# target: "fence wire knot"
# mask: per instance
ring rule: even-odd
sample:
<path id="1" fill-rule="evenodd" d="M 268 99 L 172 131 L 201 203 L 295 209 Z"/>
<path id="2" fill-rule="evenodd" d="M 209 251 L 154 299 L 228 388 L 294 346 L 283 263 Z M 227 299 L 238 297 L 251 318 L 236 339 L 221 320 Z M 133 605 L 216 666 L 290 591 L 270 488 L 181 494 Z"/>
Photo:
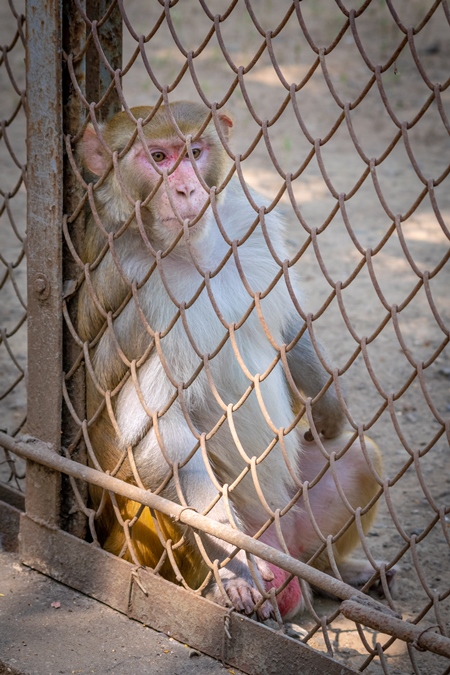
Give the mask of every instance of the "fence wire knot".
<path id="1" fill-rule="evenodd" d="M 231 614 L 235 611 L 234 608 L 229 608 L 227 612 L 224 617 L 224 622 L 222 638 L 221 661 L 224 668 L 227 664 L 226 659 L 226 648 L 227 644 L 226 637 L 230 642 L 232 638 L 230 630 L 230 620 Z"/>
<path id="2" fill-rule="evenodd" d="M 424 652 L 428 650 L 420 645 L 419 646 L 419 642 L 421 638 L 424 634 L 432 629 L 437 628 L 440 634 L 443 635 L 443 633 L 441 627 L 437 624 L 433 624 L 422 631 L 414 641 L 410 643 L 412 647 L 421 652 Z"/>
<path id="3" fill-rule="evenodd" d="M 195 507 L 185 506 L 179 512 L 179 513 L 173 516 L 174 522 L 180 522 L 182 514 L 186 511 L 188 510 L 198 513 L 197 509 L 193 508 Z"/>
<path id="4" fill-rule="evenodd" d="M 141 567 L 137 567 L 137 568 L 132 570 L 131 574 L 132 578 L 136 581 L 136 583 L 139 587 L 146 597 L 148 597 L 149 593 L 148 592 L 143 585 L 139 577 L 138 573 L 139 569 L 143 569 L 142 565 Z"/>

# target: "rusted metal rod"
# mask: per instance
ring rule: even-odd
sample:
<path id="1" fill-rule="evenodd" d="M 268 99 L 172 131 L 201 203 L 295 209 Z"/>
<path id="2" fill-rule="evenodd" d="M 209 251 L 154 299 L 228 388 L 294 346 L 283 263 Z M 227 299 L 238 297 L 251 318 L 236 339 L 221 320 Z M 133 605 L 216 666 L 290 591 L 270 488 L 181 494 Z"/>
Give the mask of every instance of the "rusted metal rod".
<path id="1" fill-rule="evenodd" d="M 406 642 L 413 644 L 420 649 L 424 649 L 446 657 L 450 659 L 450 639 L 433 631 L 431 627 L 425 629 L 395 617 L 382 614 L 366 604 L 362 604 L 357 600 L 344 600 L 341 605 L 340 609 L 344 616 L 355 622 L 379 631 L 396 637 Z"/>

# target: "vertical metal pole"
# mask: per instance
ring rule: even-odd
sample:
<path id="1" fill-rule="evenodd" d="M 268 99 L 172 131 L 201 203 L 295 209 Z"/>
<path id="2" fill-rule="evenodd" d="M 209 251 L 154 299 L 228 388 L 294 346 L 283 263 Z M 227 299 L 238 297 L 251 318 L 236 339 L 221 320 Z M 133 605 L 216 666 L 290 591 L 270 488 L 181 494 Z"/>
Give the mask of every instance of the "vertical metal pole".
<path id="1" fill-rule="evenodd" d="M 28 269 L 28 433 L 50 444 L 56 453 L 60 450 L 61 418 L 62 323 L 61 318 L 62 272 L 61 242 L 63 163 L 62 140 L 61 43 L 61 0 L 27 0 L 27 55 L 26 59 L 28 112 L 27 137 L 28 234 L 27 239 Z M 26 485 L 26 509 L 30 517 L 54 526 L 59 524 L 60 474 L 28 461 Z"/>
<path id="2" fill-rule="evenodd" d="M 87 26 L 78 18 L 75 2 L 65 0 L 63 21 L 62 0 L 27 0 L 27 90 L 29 114 L 27 131 L 28 177 L 28 293 L 29 310 L 28 331 L 28 418 L 27 433 L 50 444 L 56 453 L 60 451 L 62 433 L 66 442 L 74 431 L 70 419 L 62 405 L 62 371 L 75 352 L 69 341 L 64 354 L 62 311 L 63 276 L 70 279 L 77 271 L 63 247 L 62 236 L 63 212 L 70 214 L 80 198 L 81 189 L 74 179 L 73 173 L 65 170 L 63 159 L 63 116 L 65 120 L 65 133 L 75 135 L 81 126 L 87 113 L 70 83 L 68 73 L 62 68 L 62 39 L 67 53 L 77 53 L 82 49 L 87 36 Z M 57 473 L 29 461 L 27 468 L 26 507 L 28 516 L 52 527 L 61 527 L 83 537 L 84 525 L 78 514 L 72 515 L 73 498 L 69 496 L 61 505 L 61 492 L 72 494 Z M 80 85 L 89 101 L 99 101 L 112 79 L 96 51 L 91 46 L 88 59 L 76 62 Z M 100 37 L 104 51 L 113 68 L 120 68 L 122 29 L 120 12 L 116 5 L 107 22 L 102 25 Z M 67 386 L 82 419 L 84 404 L 84 378 L 81 370 Z M 106 1 L 85 1 L 90 18 L 101 18 L 109 5 Z M 120 107 L 114 90 L 99 112 L 99 118 L 107 118 Z M 72 230 L 75 240 L 83 236 L 83 213 Z M 76 317 L 76 302 L 70 308 L 72 317 Z M 24 535 L 22 553 L 26 556 L 27 543 Z M 77 459 L 82 462 L 82 450 Z"/>

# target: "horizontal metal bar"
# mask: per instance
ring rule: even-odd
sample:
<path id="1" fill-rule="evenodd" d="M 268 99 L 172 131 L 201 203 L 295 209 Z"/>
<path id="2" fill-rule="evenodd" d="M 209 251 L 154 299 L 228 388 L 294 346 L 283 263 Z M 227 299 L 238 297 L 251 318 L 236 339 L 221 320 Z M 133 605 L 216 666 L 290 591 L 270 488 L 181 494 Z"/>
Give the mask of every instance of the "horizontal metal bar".
<path id="1" fill-rule="evenodd" d="M 37 462 L 49 468 L 88 482 L 159 511 L 176 521 L 228 542 L 282 568 L 315 586 L 341 599 L 360 599 L 365 607 L 370 607 L 379 614 L 400 618 L 398 614 L 354 588 L 270 546 L 226 525 L 199 514 L 190 508 L 184 507 L 152 493 L 115 478 L 90 467 L 78 463 L 57 454 L 49 445 L 29 436 L 23 436 L 19 441 L 0 431 L 0 446 L 26 459 Z"/>
<path id="2" fill-rule="evenodd" d="M 351 620 L 387 634 L 392 635 L 406 642 L 413 644 L 419 648 L 427 650 L 448 658 L 450 658 L 450 639 L 432 631 L 431 628 L 424 628 L 410 623 L 392 616 L 382 615 L 371 607 L 354 600 L 346 600 L 341 604 L 340 608 L 344 616 Z"/>
<path id="3" fill-rule="evenodd" d="M 21 511 L 8 503 L 4 501 L 0 500 L 0 550 L 11 551 L 17 550 L 19 533 L 19 527 Z"/>
<path id="4" fill-rule="evenodd" d="M 3 501 L 21 511 L 25 511 L 25 494 L 9 485 L 0 482 L 0 501 Z"/>

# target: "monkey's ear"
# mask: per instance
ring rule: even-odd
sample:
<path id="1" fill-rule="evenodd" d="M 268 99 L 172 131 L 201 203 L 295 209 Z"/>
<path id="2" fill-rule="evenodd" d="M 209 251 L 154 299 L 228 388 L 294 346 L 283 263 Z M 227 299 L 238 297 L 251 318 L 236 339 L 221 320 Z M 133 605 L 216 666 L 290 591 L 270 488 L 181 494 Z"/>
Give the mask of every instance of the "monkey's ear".
<path id="1" fill-rule="evenodd" d="M 234 125 L 233 120 L 231 116 L 228 112 L 224 111 L 219 114 L 218 116 L 224 137 L 228 140 L 231 130 Z"/>
<path id="2" fill-rule="evenodd" d="M 105 155 L 105 151 L 101 142 L 92 124 L 89 124 L 86 129 L 83 136 L 82 143 L 84 165 L 89 171 L 95 175 L 100 176 L 103 174 L 108 165 L 108 160 Z"/>

